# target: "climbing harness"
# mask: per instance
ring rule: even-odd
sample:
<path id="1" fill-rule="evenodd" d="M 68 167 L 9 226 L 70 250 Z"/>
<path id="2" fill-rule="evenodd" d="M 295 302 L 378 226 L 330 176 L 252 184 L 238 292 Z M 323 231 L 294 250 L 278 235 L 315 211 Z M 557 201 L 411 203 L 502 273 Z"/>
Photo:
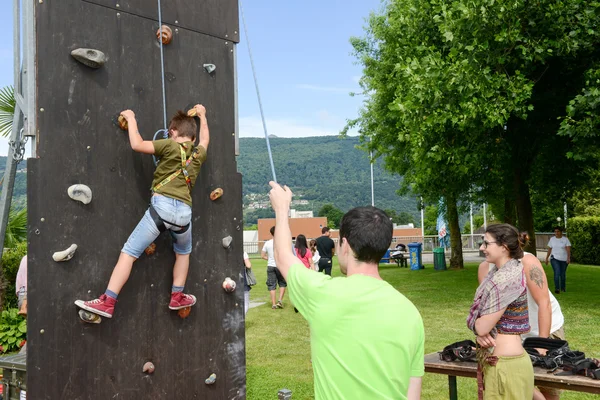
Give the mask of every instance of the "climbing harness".
<path id="1" fill-rule="evenodd" d="M 455 361 L 476 361 L 476 350 L 475 352 L 476 345 L 473 341 L 469 340 L 462 341 L 456 342 L 447 346 L 440 352 L 438 352 L 440 360 L 448 362 Z"/>
<path id="2" fill-rule="evenodd" d="M 187 144 L 183 143 L 180 143 L 180 147 L 181 161 L 182 165 L 181 168 L 166 178 L 155 186 L 151 191 L 155 192 L 163 187 L 172 181 L 182 173 L 185 177 L 186 183 L 191 194 L 192 185 L 191 180 L 188 173 L 187 168 L 191 162 L 195 159 L 199 157 L 199 146 L 196 146 L 193 150 L 190 156 L 186 160 L 186 154 Z"/>
<path id="3" fill-rule="evenodd" d="M 567 341 L 558 339 L 553 339 L 537 337 L 525 338 L 523 346 L 530 358 L 534 366 L 537 366 L 554 371 L 566 364 L 573 364 L 585 358 L 585 353 L 578 351 L 574 351 L 570 349 Z M 547 351 L 546 355 L 542 355 L 538 352 L 537 348 L 546 349 Z"/>
<path id="4" fill-rule="evenodd" d="M 160 233 L 161 233 L 167 230 L 166 224 L 167 224 L 180 228 L 176 233 L 181 234 L 186 232 L 190 226 L 190 222 L 184 226 L 178 225 L 173 223 L 169 221 L 164 220 L 158 213 L 151 203 L 149 206 L 149 212 L 151 217 L 153 221 L 156 225 Z"/>

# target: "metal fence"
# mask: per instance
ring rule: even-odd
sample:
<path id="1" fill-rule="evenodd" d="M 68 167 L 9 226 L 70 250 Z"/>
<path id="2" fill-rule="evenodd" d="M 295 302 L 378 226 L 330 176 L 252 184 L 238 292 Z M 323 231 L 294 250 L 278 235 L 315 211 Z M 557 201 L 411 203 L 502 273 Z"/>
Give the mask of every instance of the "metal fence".
<path id="1" fill-rule="evenodd" d="M 398 243 L 407 245 L 409 243 L 416 242 L 423 243 L 423 252 L 432 252 L 434 248 L 439 247 L 439 239 L 437 235 L 427 235 L 425 236 L 407 236 L 393 237 L 390 248 L 395 248 Z M 477 251 L 482 242 L 482 235 L 478 234 L 471 235 L 461 235 L 462 247 L 464 251 Z M 248 253 L 251 258 L 260 258 L 260 254 L 264 243 L 263 241 L 258 242 L 244 242 L 244 251 Z M 546 250 L 549 239 L 555 234 L 546 232 L 536 233 L 536 248 L 539 250 Z M 337 243 L 337 238 L 332 239 Z"/>

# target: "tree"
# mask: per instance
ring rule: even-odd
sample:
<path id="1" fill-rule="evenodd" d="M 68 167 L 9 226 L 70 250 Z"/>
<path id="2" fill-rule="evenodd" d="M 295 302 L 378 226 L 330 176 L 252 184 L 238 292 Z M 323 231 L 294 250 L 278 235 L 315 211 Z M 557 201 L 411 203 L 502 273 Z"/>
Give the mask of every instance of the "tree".
<path id="1" fill-rule="evenodd" d="M 328 227 L 334 229 L 338 229 L 342 218 L 344 214 L 342 211 L 335 207 L 331 204 L 326 204 L 322 206 L 318 213 L 318 216 L 323 217 L 327 217 L 328 223 Z"/>
<path id="2" fill-rule="evenodd" d="M 520 228 L 528 231 L 535 244 L 531 194 L 551 185 L 555 196 L 564 197 L 578 185 L 572 185 L 572 178 L 579 175 L 579 166 L 560 162 L 548 164 L 548 158 L 563 160 L 573 146 L 566 137 L 557 135 L 560 117 L 581 86 L 583 73 L 593 67 L 600 57 L 597 47 L 599 33 L 597 26 L 600 3 L 578 0 L 557 2 L 553 0 L 500 2 L 390 0 L 382 13 L 371 15 L 365 38 L 352 40 L 356 54 L 363 67 L 361 86 L 367 99 L 358 119 L 350 122 L 347 128 L 357 126 L 368 149 L 385 156 L 388 167 L 402 175 L 410 188 L 430 202 L 442 196 L 446 198 L 450 230 L 459 228 L 453 214 L 457 204 L 475 197 L 491 200 L 505 199 L 504 217 L 512 219 L 513 214 Z"/>
<path id="3" fill-rule="evenodd" d="M 8 86 L 0 89 L 0 133 L 3 137 L 7 137 L 11 133 L 13 122 L 16 103 L 14 93 L 14 89 L 12 86 Z"/>
<path id="4" fill-rule="evenodd" d="M 27 210 L 28 209 L 24 208 L 20 210 L 11 209 L 8 220 L 4 242 L 4 248 L 12 248 L 23 242 L 27 241 Z"/>

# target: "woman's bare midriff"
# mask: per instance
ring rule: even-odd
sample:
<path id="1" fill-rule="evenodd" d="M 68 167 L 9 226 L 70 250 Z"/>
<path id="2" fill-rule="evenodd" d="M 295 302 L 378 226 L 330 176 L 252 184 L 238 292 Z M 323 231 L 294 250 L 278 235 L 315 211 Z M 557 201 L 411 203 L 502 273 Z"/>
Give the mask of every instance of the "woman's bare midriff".
<path id="1" fill-rule="evenodd" d="M 495 339 L 496 345 L 493 352 L 493 356 L 503 356 L 507 357 L 518 356 L 522 355 L 524 352 L 524 348 L 522 347 L 521 336 L 519 335 L 514 335 L 498 334 Z"/>

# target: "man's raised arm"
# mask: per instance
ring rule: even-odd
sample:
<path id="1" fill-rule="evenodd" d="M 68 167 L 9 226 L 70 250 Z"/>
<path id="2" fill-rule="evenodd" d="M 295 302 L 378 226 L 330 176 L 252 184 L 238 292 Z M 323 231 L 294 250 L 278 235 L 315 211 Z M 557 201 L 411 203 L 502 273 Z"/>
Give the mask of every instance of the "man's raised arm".
<path id="1" fill-rule="evenodd" d="M 288 215 L 293 194 L 287 186 L 282 187 L 275 182 L 272 181 L 269 183 L 272 188 L 269 194 L 270 200 L 275 213 L 276 218 L 274 238 L 274 255 L 276 264 L 283 277 L 287 280 L 288 271 L 292 264 L 297 263 L 298 259 L 294 255 L 292 251 L 292 237 L 289 222 Z"/>

